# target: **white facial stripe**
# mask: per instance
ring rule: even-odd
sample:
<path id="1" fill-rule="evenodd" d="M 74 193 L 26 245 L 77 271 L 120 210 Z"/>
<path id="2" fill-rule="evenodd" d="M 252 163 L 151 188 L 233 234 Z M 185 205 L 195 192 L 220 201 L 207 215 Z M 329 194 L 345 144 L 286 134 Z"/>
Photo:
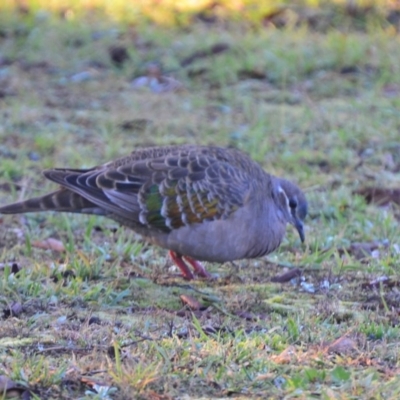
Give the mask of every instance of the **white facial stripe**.
<path id="1" fill-rule="evenodd" d="M 285 191 L 283 190 L 281 186 L 278 186 L 278 192 L 283 194 L 284 198 L 285 197 L 287 208 L 290 214 L 289 200 L 287 196 Z"/>

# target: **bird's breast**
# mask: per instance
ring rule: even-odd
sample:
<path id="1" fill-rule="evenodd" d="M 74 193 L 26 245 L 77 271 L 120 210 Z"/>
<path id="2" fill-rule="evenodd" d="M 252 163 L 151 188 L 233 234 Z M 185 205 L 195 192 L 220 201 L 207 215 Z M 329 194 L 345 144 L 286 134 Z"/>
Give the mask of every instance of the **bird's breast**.
<path id="1" fill-rule="evenodd" d="M 193 224 L 182 227 L 169 233 L 165 244 L 159 244 L 165 247 L 181 254 L 189 256 L 202 261 L 221 262 L 231 261 L 239 259 L 260 257 L 271 252 L 277 248 L 282 241 L 285 231 L 285 224 L 281 222 L 278 218 L 272 217 L 266 218 L 261 215 L 253 215 L 244 207 L 234 213 L 227 219 L 216 220 Z"/>

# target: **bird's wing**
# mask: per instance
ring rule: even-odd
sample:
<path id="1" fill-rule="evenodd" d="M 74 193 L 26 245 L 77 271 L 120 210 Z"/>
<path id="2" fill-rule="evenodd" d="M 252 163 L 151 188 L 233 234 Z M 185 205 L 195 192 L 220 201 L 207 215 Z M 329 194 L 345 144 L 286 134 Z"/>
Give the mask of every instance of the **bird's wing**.
<path id="1" fill-rule="evenodd" d="M 243 169 L 215 156 L 215 154 L 206 154 L 193 151 L 186 151 L 175 154 L 166 154 L 148 159 L 136 159 L 126 160 L 120 164 L 111 163 L 89 170 L 52 169 L 44 172 L 47 178 L 78 194 L 107 212 L 126 218 L 130 222 L 138 223 L 165 231 L 169 231 L 183 226 L 210 220 L 225 218 L 245 203 L 249 193 L 251 179 Z"/>

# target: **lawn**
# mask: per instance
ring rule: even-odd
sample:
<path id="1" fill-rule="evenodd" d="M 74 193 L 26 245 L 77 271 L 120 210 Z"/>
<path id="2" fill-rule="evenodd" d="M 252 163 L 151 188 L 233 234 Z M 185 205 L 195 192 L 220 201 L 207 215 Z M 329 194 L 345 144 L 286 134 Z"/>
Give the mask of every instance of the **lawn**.
<path id="1" fill-rule="evenodd" d="M 400 44 L 398 11 L 379 8 L 340 9 L 332 6 L 295 10 L 284 8 L 256 21 L 231 19 L 216 6 L 205 11 L 176 12 L 165 21 L 120 19 L 97 10 L 78 13 L 67 7 L 52 12 L 39 8 L 20 7 L 0 12 L 0 205 L 56 189 L 40 172 L 49 167 L 90 167 L 127 154 L 137 147 L 185 143 L 236 146 L 251 155 L 268 172 L 294 181 L 304 190 L 309 202 L 305 245 L 291 226 L 280 248 L 265 258 L 206 266 L 216 279 L 183 281 L 164 250 L 146 245 L 137 234 L 101 217 L 45 213 L 0 217 L 0 398 L 47 399 L 193 399 L 197 398 L 340 399 L 400 399 L 400 208 Z M 137 85 L 137 78 L 146 75 L 152 62 L 160 63 L 164 75 L 173 78 L 174 85 L 150 88 Z"/>

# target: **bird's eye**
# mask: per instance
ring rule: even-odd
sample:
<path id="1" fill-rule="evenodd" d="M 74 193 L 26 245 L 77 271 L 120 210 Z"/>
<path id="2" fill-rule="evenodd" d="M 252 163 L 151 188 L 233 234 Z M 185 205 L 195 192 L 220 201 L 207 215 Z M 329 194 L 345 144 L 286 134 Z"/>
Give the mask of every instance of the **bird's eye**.
<path id="1" fill-rule="evenodd" d="M 289 206 L 292 210 L 293 209 L 297 208 L 298 203 L 296 202 L 298 201 L 292 198 L 290 198 L 289 201 Z"/>

